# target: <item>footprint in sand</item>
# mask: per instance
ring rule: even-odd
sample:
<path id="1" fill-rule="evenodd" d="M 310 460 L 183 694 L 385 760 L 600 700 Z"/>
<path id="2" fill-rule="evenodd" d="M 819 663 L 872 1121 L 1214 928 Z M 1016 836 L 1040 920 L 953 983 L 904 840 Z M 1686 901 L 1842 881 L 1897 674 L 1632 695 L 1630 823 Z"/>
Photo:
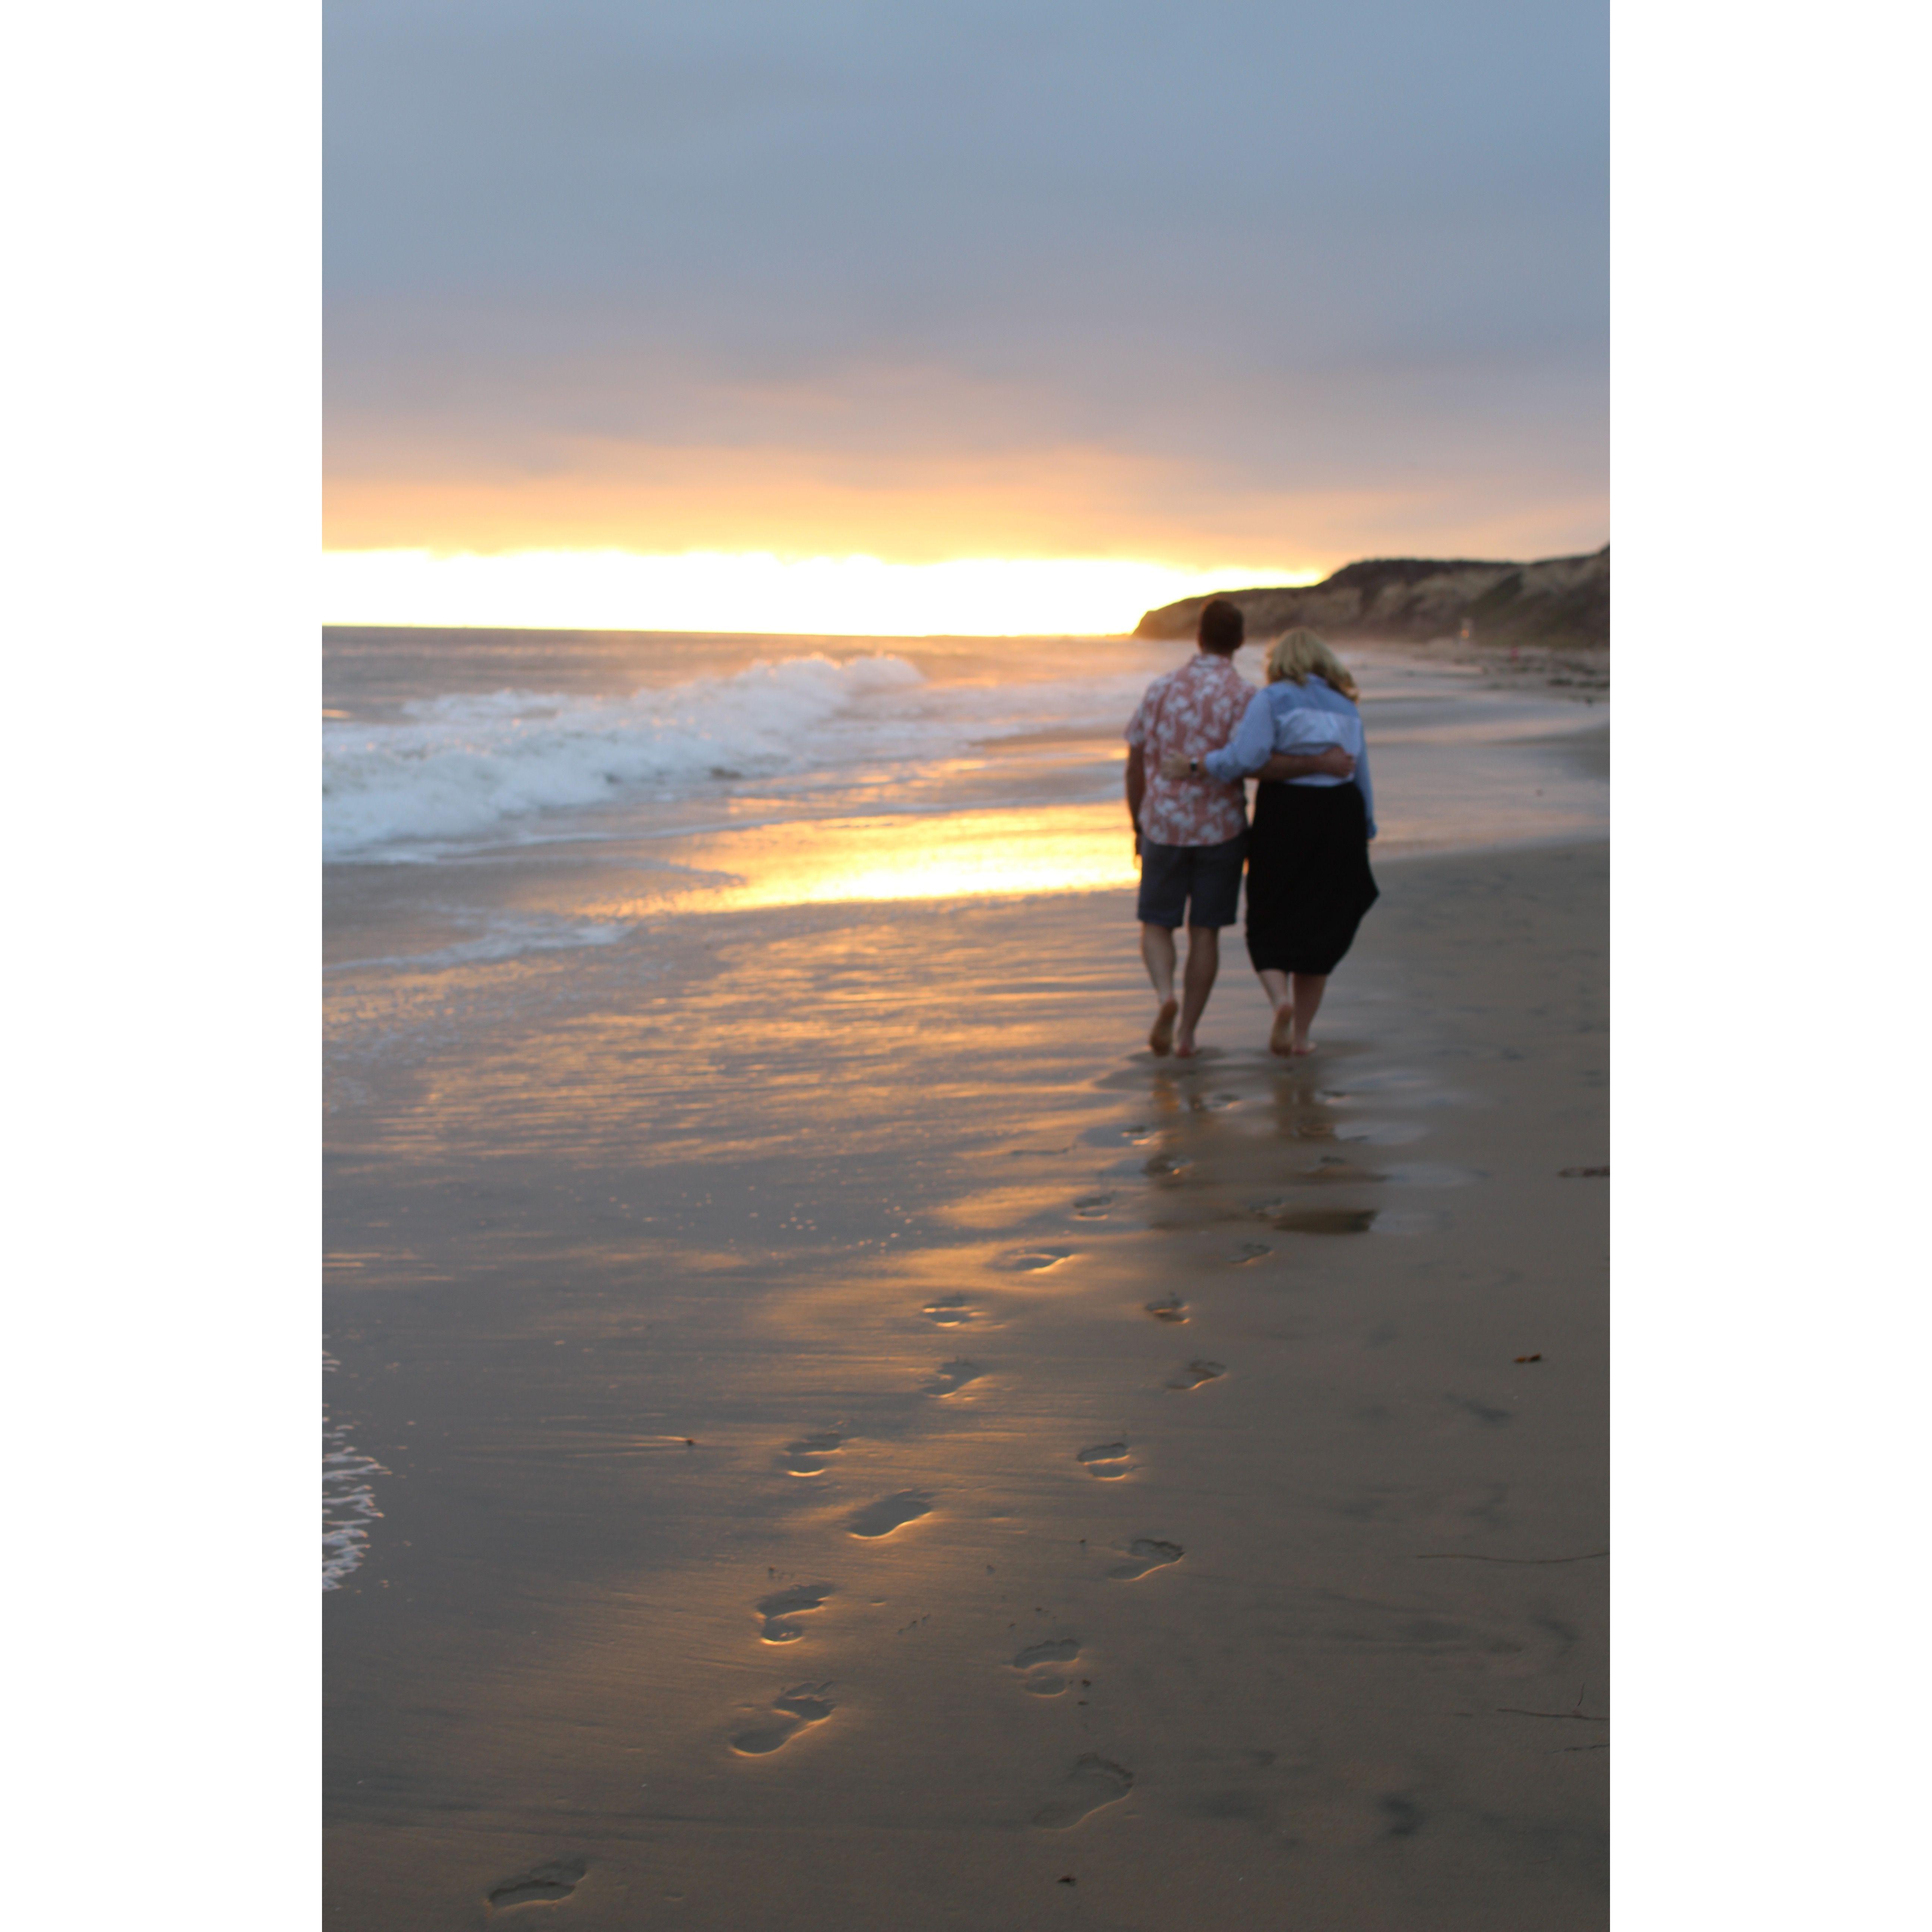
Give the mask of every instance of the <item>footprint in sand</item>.
<path id="1" fill-rule="evenodd" d="M 494 1886 L 486 1894 L 488 1906 L 493 1911 L 534 1901 L 556 1901 L 568 1898 L 587 1873 L 589 1861 L 580 1856 L 573 1856 L 544 1862 L 530 1868 L 526 1873 Z"/>
<path id="2" fill-rule="evenodd" d="M 920 1393 L 937 1396 L 950 1396 L 982 1376 L 984 1372 L 976 1364 L 962 1359 L 941 1364 L 920 1387 Z"/>
<path id="3" fill-rule="evenodd" d="M 1135 1580 L 1160 1568 L 1178 1563 L 1185 1553 L 1180 1546 L 1153 1539 L 1140 1538 L 1130 1544 L 1126 1553 L 1129 1560 L 1107 1572 L 1110 1580 Z"/>
<path id="4" fill-rule="evenodd" d="M 1194 1164 L 1191 1160 L 1176 1155 L 1164 1154 L 1154 1156 L 1143 1164 L 1142 1172 L 1154 1180 L 1174 1179 L 1190 1169 Z"/>
<path id="5" fill-rule="evenodd" d="M 1105 1218 L 1107 1210 L 1117 1198 L 1113 1193 L 1099 1192 L 1077 1198 L 1072 1204 L 1072 1213 L 1076 1218 L 1089 1219 Z"/>
<path id="6" fill-rule="evenodd" d="M 772 1720 L 756 1725 L 730 1739 L 730 1748 L 740 1755 L 764 1755 L 776 1750 L 794 1736 L 826 1720 L 836 1707 L 826 1694 L 832 1687 L 828 1684 L 803 1684 L 788 1690 L 773 1702 Z"/>
<path id="7" fill-rule="evenodd" d="M 1197 1358 L 1190 1361 L 1168 1378 L 1165 1386 L 1170 1389 L 1184 1390 L 1192 1389 L 1223 1376 L 1226 1372 L 1224 1365 L 1203 1359 Z"/>
<path id="8" fill-rule="evenodd" d="M 1247 1264 L 1264 1257 L 1274 1251 L 1269 1245 L 1255 1242 L 1240 1244 L 1231 1251 L 1229 1259 L 1234 1264 L 1238 1265 Z"/>
<path id="9" fill-rule="evenodd" d="M 1078 1759 L 1066 1780 L 1062 1796 L 1034 1814 L 1033 1824 L 1048 1829 L 1060 1830 L 1070 1828 L 1096 1811 L 1126 1796 L 1135 1783 L 1133 1772 L 1118 1763 L 1090 1753 Z"/>
<path id="10" fill-rule="evenodd" d="M 1185 1324 L 1189 1318 L 1186 1311 L 1188 1304 L 1178 1295 L 1172 1294 L 1165 1299 L 1145 1304 L 1144 1312 L 1156 1321 L 1171 1324 Z"/>
<path id="11" fill-rule="evenodd" d="M 1072 1257 L 1076 1251 L 1061 1248 L 1016 1251 L 1004 1256 L 995 1260 L 991 1265 L 1004 1272 L 1039 1272 L 1048 1270 Z"/>
<path id="12" fill-rule="evenodd" d="M 822 1474 L 826 1466 L 825 1458 L 838 1452 L 848 1438 L 836 1431 L 824 1431 L 805 1436 L 785 1447 L 779 1457 L 779 1466 L 791 1475 L 802 1478 Z"/>
<path id="13" fill-rule="evenodd" d="M 1124 1442 L 1114 1442 L 1095 1445 L 1078 1452 L 1078 1460 L 1094 1477 L 1103 1478 L 1117 1478 L 1127 1474 L 1130 1467 L 1128 1444 Z"/>
<path id="14" fill-rule="evenodd" d="M 1049 1640 L 1023 1648 L 1012 1660 L 1010 1667 L 1021 1674 L 1022 1688 L 1031 1694 L 1043 1696 L 1058 1696 L 1067 1688 L 1071 1678 L 1055 1666 L 1072 1663 L 1080 1656 L 1081 1646 L 1077 1638 Z"/>
<path id="15" fill-rule="evenodd" d="M 1304 1208 L 1289 1210 L 1270 1215 L 1272 1225 L 1280 1231 L 1313 1234 L 1335 1235 L 1366 1233 L 1376 1223 L 1380 1210 L 1371 1209 L 1340 1208 Z"/>
<path id="16" fill-rule="evenodd" d="M 966 1295 L 957 1294 L 940 1298 L 926 1306 L 920 1311 L 939 1327 L 947 1328 L 964 1325 L 974 1320 L 976 1313 Z"/>
<path id="17" fill-rule="evenodd" d="M 1367 1184 L 1383 1183 L 1390 1178 L 1386 1173 L 1368 1168 L 1339 1156 L 1325 1156 L 1312 1167 L 1301 1172 L 1294 1178 L 1301 1182 L 1319 1184 L 1357 1183 Z"/>
<path id="18" fill-rule="evenodd" d="M 934 1498 L 931 1492 L 908 1490 L 884 1497 L 860 1510 L 849 1520 L 848 1533 L 858 1538 L 876 1538 L 886 1536 L 904 1526 L 931 1514 Z"/>
<path id="19" fill-rule="evenodd" d="M 796 1616 L 820 1609 L 834 1590 L 831 1586 L 796 1586 L 770 1594 L 758 1600 L 754 1606 L 754 1612 L 764 1619 L 760 1636 L 766 1643 L 779 1644 L 796 1641 L 806 1634 L 801 1628 L 788 1620 Z"/>

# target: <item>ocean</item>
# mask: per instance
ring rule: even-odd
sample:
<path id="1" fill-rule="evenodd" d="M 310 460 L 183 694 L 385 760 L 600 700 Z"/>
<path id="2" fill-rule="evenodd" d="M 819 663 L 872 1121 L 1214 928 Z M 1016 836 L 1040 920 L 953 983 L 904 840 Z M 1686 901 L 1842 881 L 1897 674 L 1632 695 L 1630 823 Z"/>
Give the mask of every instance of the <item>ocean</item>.
<path id="1" fill-rule="evenodd" d="M 324 856 L 332 868 L 430 867 L 439 902 L 487 920 L 492 868 L 618 858 L 640 870 L 652 901 L 716 902 L 752 883 L 704 842 L 792 826 L 1118 806 L 1122 729 L 1148 680 L 1187 656 L 1185 645 L 1083 638 L 865 639 L 662 634 L 342 629 L 325 634 Z M 1572 835 L 1604 814 L 1604 780 L 1563 743 L 1606 724 L 1606 709 L 1538 690 L 1497 688 L 1476 669 L 1432 660 L 1427 652 L 1374 646 L 1350 652 L 1362 685 L 1383 830 L 1378 854 Z M 464 958 L 483 958 L 567 944 L 568 910 L 557 921 L 476 934 Z M 800 872 L 796 833 L 782 878 L 758 880 L 766 893 L 847 890 Z M 614 936 L 593 921 L 578 932 L 580 944 L 605 944 Z M 1260 652 L 1249 647 L 1237 664 L 1258 680 Z M 1077 861 L 1066 884 L 1100 884 Z"/>

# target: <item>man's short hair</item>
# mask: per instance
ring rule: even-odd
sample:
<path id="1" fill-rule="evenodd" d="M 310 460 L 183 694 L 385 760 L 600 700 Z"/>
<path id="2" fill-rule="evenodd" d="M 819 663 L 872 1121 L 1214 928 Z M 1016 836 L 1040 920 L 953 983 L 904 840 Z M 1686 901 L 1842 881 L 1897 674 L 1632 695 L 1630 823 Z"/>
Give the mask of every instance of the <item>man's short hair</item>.
<path id="1" fill-rule="evenodd" d="M 1200 613 L 1198 640 L 1202 650 L 1230 656 L 1240 647 L 1245 636 L 1244 616 L 1240 607 L 1227 598 L 1216 597 L 1208 601 Z"/>

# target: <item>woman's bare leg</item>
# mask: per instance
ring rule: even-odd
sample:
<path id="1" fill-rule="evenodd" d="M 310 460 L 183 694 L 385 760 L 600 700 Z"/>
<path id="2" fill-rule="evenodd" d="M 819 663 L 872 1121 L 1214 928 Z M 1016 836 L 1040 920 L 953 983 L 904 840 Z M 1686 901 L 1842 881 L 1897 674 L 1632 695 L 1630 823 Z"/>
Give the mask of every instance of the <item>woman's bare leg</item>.
<path id="1" fill-rule="evenodd" d="M 1292 974 L 1292 1024 L 1290 1052 L 1295 1055 L 1305 1055 L 1313 1050 L 1308 1032 L 1322 1000 L 1328 976 L 1297 973 Z"/>
<path id="2" fill-rule="evenodd" d="M 1271 1052 L 1286 1056 L 1289 1052 L 1292 1014 L 1288 975 L 1279 969 L 1257 969 L 1258 975 L 1274 1015 L 1268 1046 Z"/>

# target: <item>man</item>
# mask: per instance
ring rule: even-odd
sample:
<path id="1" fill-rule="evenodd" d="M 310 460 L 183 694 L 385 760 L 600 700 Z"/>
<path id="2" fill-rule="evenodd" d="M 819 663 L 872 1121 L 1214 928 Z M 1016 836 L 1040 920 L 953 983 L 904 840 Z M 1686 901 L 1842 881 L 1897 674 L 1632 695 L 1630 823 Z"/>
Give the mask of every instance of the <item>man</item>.
<path id="1" fill-rule="evenodd" d="M 1235 922 L 1247 827 L 1244 784 L 1216 781 L 1199 767 L 1201 756 L 1227 743 L 1255 692 L 1232 662 L 1244 639 L 1244 614 L 1230 599 L 1215 598 L 1202 608 L 1194 658 L 1151 683 L 1127 728 L 1126 800 L 1142 863 L 1138 904 L 1142 954 L 1159 1004 L 1148 1045 L 1155 1055 L 1190 1057 L 1196 1052 L 1196 1032 L 1219 970 L 1218 931 Z M 1305 758 L 1276 754 L 1260 775 L 1270 780 L 1318 773 L 1348 777 L 1354 762 L 1334 749 Z M 1177 955 L 1174 933 L 1185 920 L 1190 932 L 1181 1000 L 1174 997 Z M 1186 775 L 1170 778 L 1162 773 L 1162 759 L 1172 754 L 1190 761 Z"/>

